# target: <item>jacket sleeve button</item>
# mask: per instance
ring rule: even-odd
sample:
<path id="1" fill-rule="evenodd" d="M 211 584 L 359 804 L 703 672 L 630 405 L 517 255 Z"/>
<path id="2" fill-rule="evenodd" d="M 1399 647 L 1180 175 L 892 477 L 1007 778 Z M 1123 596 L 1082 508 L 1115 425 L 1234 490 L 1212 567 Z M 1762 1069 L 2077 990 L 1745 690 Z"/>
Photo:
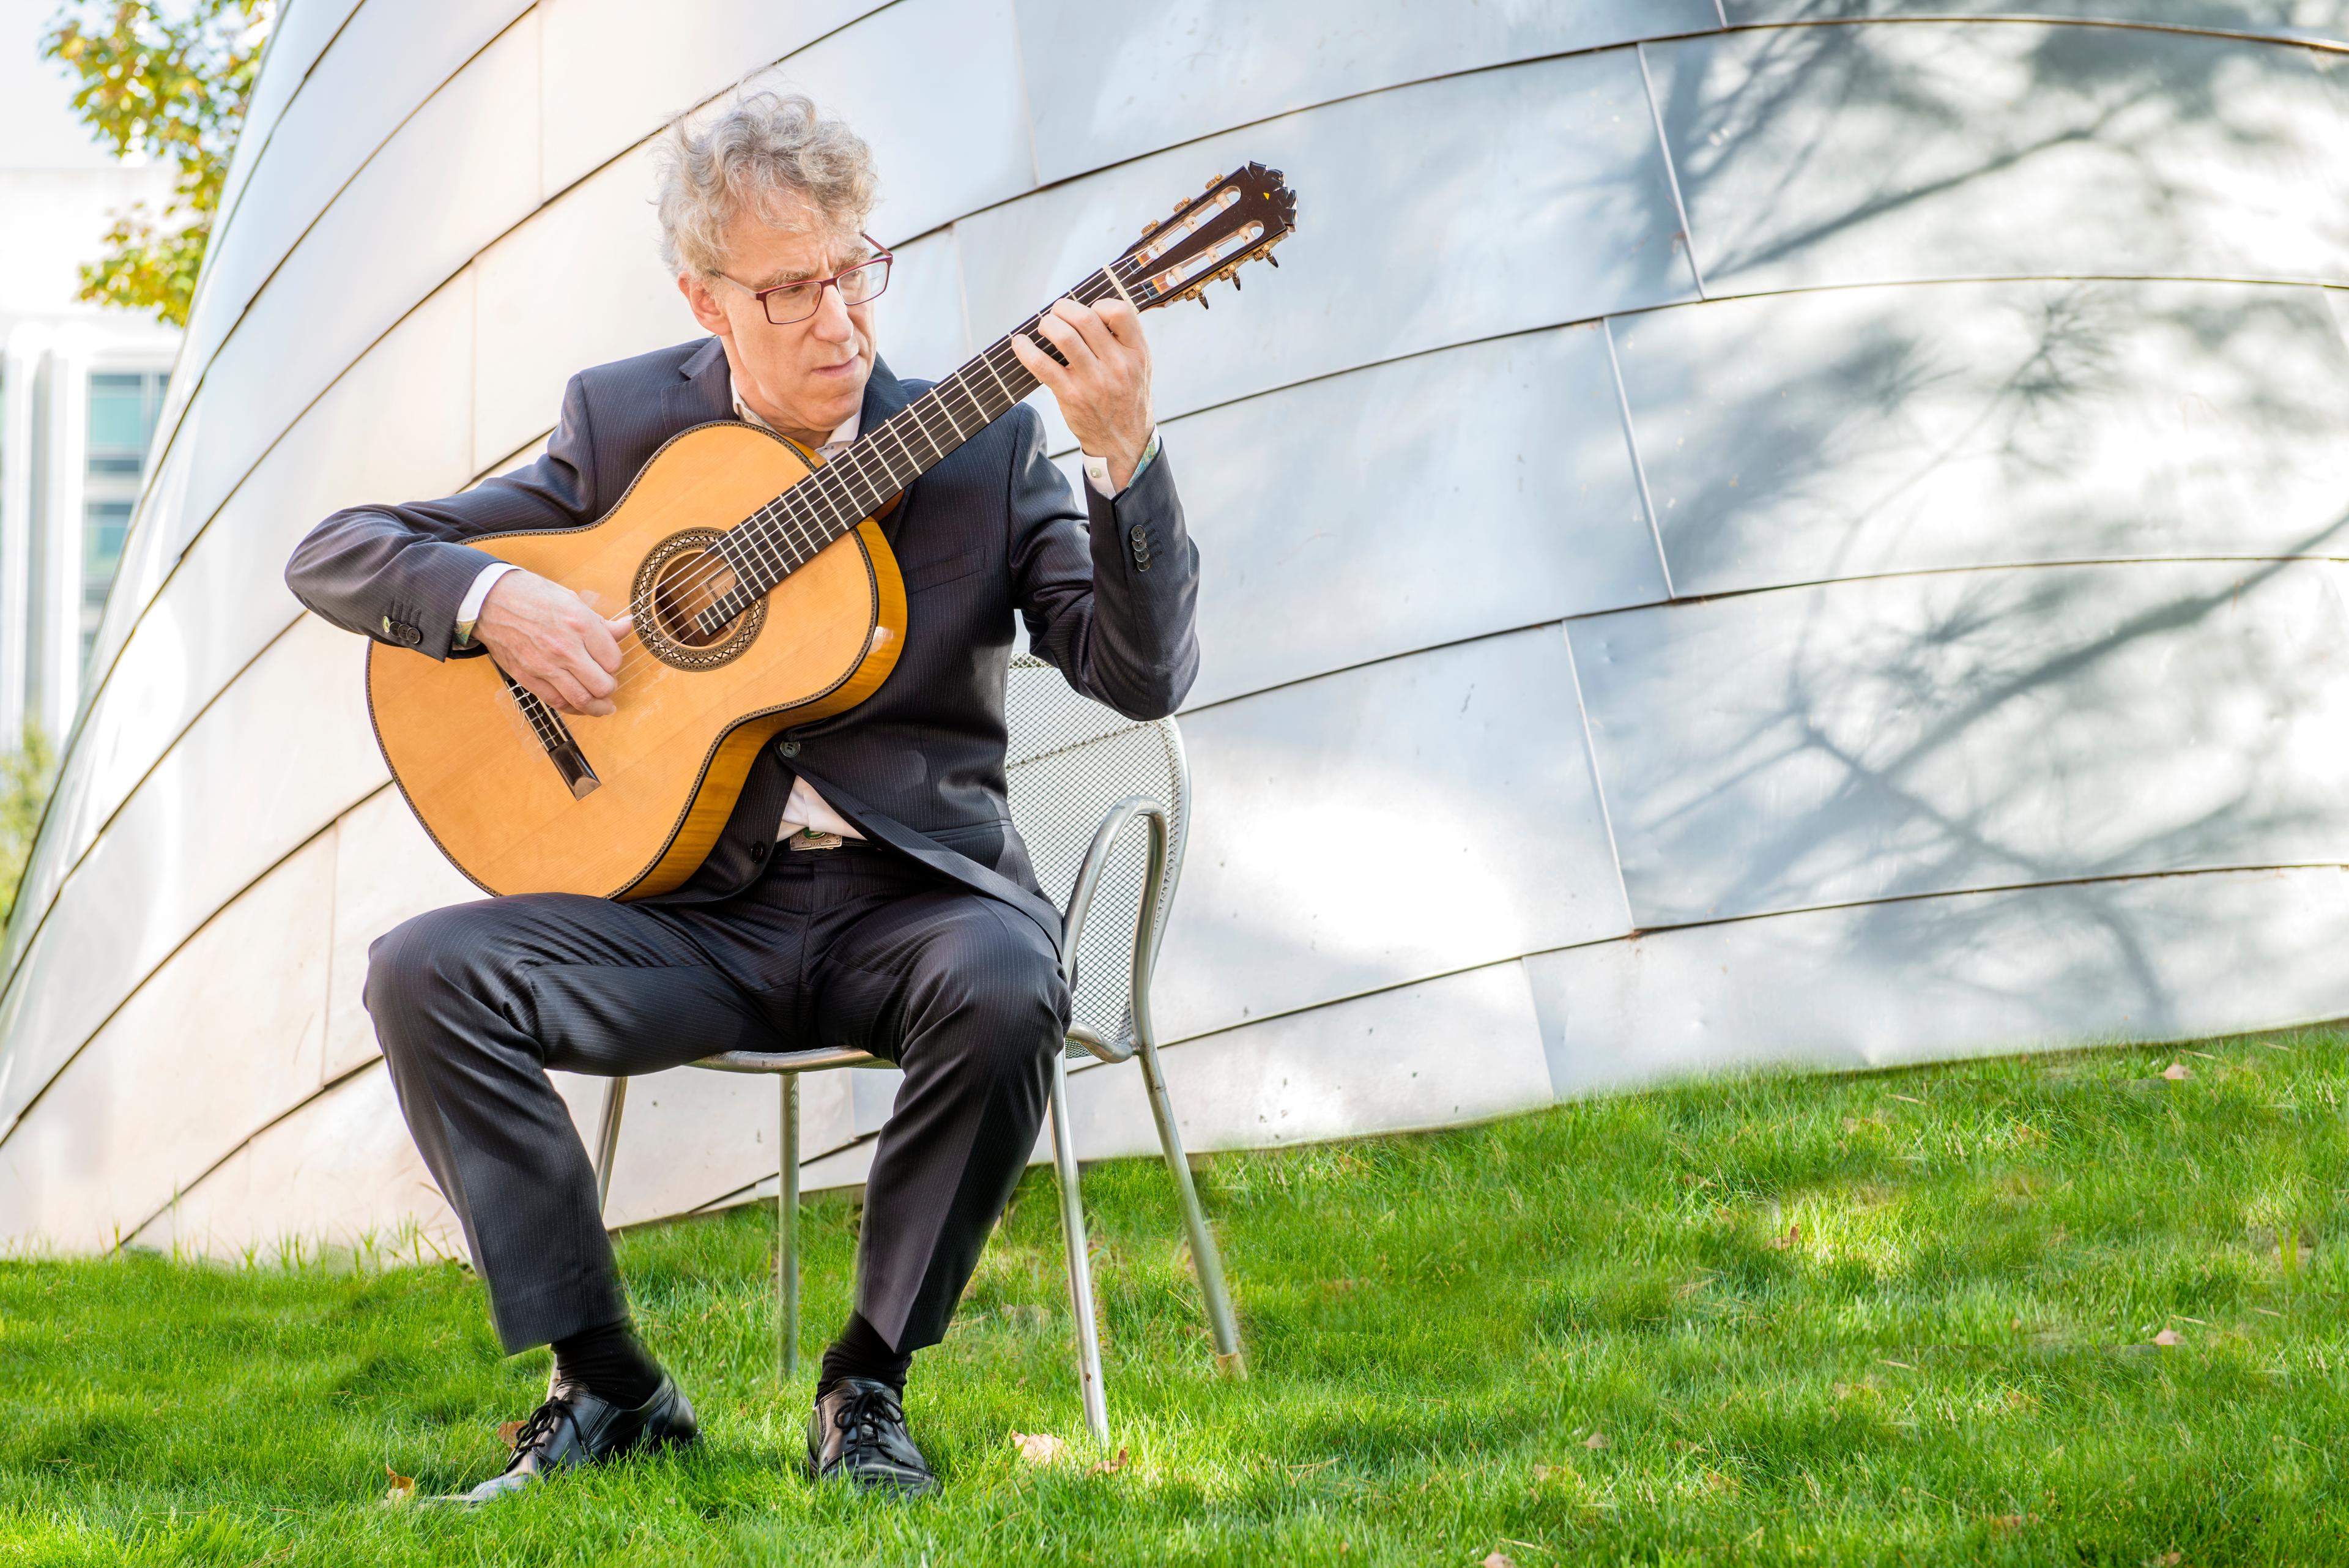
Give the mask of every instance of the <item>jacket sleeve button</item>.
<path id="1" fill-rule="evenodd" d="M 777 751 L 784 758 L 795 758 L 801 752 L 801 743 L 793 740 L 784 740 L 778 744 Z"/>
<path id="2" fill-rule="evenodd" d="M 753 863 L 762 862 L 768 853 L 769 846 L 763 841 L 756 841 L 750 846 L 749 852 Z"/>

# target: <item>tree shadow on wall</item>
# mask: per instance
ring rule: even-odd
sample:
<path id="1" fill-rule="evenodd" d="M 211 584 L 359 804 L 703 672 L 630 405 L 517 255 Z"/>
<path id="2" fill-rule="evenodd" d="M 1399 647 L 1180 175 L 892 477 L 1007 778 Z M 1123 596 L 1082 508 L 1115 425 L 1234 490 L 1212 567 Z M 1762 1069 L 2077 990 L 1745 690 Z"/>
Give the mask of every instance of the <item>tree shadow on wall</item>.
<path id="1" fill-rule="evenodd" d="M 2349 6 L 2339 0 L 2008 0 L 1970 4 L 1918 0 L 1725 0 L 1725 16 L 1732 25 L 1797 21 L 1849 20 L 1881 17 L 2017 13 L 2027 16 L 2160 23 L 2174 26 L 2336 38 L 2349 36 Z"/>
<path id="2" fill-rule="evenodd" d="M 1577 626 L 1607 654 L 1581 660 L 1636 922 L 1652 926 L 1940 893 L 2215 867 L 2339 861 L 2349 843 L 2334 793 L 2349 643 L 2329 566 L 2349 535 L 2349 356 L 2315 290 L 2058 281 L 1855 289 L 1711 305 L 1619 323 L 1626 389 L 1678 595 L 1790 591 Z M 1699 258 L 1714 296 L 1825 285 L 2072 275 L 2340 276 L 2342 96 L 2323 58 L 2291 47 L 2125 29 L 1959 26 L 1788 28 L 1651 47 L 1648 55 Z M 2147 901 L 2125 884 L 2049 891 L 2085 945 L 2006 971 L 1920 944 L 1937 919 L 1889 904 L 1851 914 L 1844 962 L 1986 984 L 2127 983 L 2113 1006 L 2158 1033 L 2191 986 L 2229 977 L 2175 973 L 2178 932 L 2148 936 Z M 1749 6 L 1733 20 L 1822 20 L 1924 6 Z M 2158 564 L 1979 573 L 1962 568 L 2151 558 Z"/>
<path id="3" fill-rule="evenodd" d="M 2330 57 L 2295 47 L 2173 33 L 2100 27 L 1948 24 L 1780 28 L 1677 42 L 1649 51 L 1663 120 L 1707 282 L 1717 292 L 1888 278 L 2067 274 L 2340 276 L 2344 238 L 2339 125 L 2345 106 Z"/>

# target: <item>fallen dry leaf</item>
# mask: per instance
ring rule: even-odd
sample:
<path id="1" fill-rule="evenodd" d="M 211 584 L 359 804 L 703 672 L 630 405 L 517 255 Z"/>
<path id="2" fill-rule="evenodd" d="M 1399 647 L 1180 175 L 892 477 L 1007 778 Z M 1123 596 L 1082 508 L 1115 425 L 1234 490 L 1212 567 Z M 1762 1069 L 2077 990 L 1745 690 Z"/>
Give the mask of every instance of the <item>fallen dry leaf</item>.
<path id="1" fill-rule="evenodd" d="M 1514 1559 L 1496 1550 L 1482 1560 L 1480 1568 L 1516 1568 Z"/>
<path id="2" fill-rule="evenodd" d="M 1584 1440 L 1583 1446 L 1591 1449 L 1604 1449 L 1611 1447 L 1610 1441 L 1604 1433 L 1595 1431 Z"/>
<path id="3" fill-rule="evenodd" d="M 2018 1530 L 2023 1527 L 2026 1522 L 2024 1516 L 2018 1514 L 2007 1514 L 1994 1517 L 1990 1522 L 1994 1529 L 2005 1531 Z"/>
<path id="4" fill-rule="evenodd" d="M 384 1468 L 389 1483 L 384 1501 L 388 1504 L 404 1504 L 412 1501 L 415 1495 L 416 1482 L 412 1477 L 402 1475 L 387 1463 Z"/>
<path id="5" fill-rule="evenodd" d="M 2152 1343 L 2163 1346 L 2175 1346 L 2183 1343 L 2183 1337 L 2174 1329 L 2165 1327 L 2154 1336 Z"/>
<path id="6" fill-rule="evenodd" d="M 1799 1241 L 1801 1234 L 1801 1226 L 1797 1223 L 1790 1226 L 1783 1235 L 1774 1236 L 1768 1244 L 1775 1250 L 1788 1250 Z"/>
<path id="7" fill-rule="evenodd" d="M 524 1423 L 520 1420 L 510 1420 L 500 1424 L 497 1429 L 498 1438 L 502 1445 L 511 1449 Z"/>
<path id="8" fill-rule="evenodd" d="M 1029 1464 L 1041 1466 L 1057 1462 L 1066 1456 L 1067 1446 L 1064 1440 L 1054 1435 L 1013 1432 L 1011 1440 L 1021 1459 Z"/>
<path id="9" fill-rule="evenodd" d="M 2148 1561 L 2157 1568 L 2178 1568 L 2184 1561 L 2183 1552 L 2173 1550 L 2160 1554 Z"/>
<path id="10" fill-rule="evenodd" d="M 1092 1473 L 1109 1475 L 1118 1473 L 1129 1463 L 1129 1450 L 1121 1446 L 1111 1459 L 1098 1462 L 1092 1467 Z"/>
<path id="11" fill-rule="evenodd" d="M 2174 1061 L 2161 1075 L 2163 1078 L 2173 1082 L 2188 1080 L 2192 1076 L 2191 1071 L 2182 1063 Z"/>

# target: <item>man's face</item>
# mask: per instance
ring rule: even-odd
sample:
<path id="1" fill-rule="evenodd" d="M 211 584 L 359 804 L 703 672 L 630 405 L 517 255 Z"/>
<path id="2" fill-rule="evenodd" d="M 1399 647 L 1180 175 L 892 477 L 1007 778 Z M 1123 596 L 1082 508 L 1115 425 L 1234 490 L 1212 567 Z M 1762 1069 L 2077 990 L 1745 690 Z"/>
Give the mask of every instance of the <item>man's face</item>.
<path id="1" fill-rule="evenodd" d="M 722 339 L 741 396 L 780 431 L 818 444 L 860 407 L 874 355 L 874 301 L 845 306 L 836 286 L 823 288 L 815 314 L 801 321 L 774 326 L 751 291 L 794 281 L 831 276 L 871 254 L 861 239 L 838 246 L 802 209 L 792 230 L 777 230 L 750 213 L 739 215 L 728 234 L 726 277 L 709 280 L 688 274 L 678 280 L 699 323 Z"/>

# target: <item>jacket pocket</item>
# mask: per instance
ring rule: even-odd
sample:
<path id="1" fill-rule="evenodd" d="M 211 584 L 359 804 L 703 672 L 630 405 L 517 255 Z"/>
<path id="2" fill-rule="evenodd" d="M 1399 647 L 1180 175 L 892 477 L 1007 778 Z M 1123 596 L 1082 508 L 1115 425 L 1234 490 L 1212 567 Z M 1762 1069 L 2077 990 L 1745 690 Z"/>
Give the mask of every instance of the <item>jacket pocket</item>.
<path id="1" fill-rule="evenodd" d="M 904 572 L 905 590 L 910 595 L 946 584 L 977 573 L 986 565 L 988 551 L 982 545 L 939 560 L 926 562 Z"/>

